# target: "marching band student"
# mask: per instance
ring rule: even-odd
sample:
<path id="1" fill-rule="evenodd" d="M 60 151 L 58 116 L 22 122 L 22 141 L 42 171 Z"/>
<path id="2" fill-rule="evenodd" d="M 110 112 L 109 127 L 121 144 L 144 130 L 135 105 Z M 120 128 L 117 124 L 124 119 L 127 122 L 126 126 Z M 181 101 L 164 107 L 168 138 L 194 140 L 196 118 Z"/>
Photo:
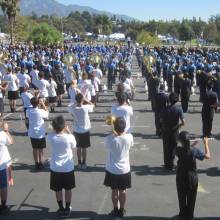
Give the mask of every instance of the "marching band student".
<path id="1" fill-rule="evenodd" d="M 105 141 L 105 145 L 107 152 L 106 167 L 106 173 L 104 183 L 104 185 L 112 189 L 112 197 L 113 209 L 111 213 L 109 213 L 115 217 L 123 218 L 125 214 L 125 209 L 126 197 L 126 190 L 131 187 L 131 175 L 130 168 L 129 153 L 130 149 L 133 145 L 133 135 L 125 133 L 126 121 L 122 118 L 115 118 L 117 119 L 113 122 L 114 128 L 113 134 L 106 137 Z"/>
<path id="2" fill-rule="evenodd" d="M 177 143 L 177 135 L 179 131 L 180 127 L 184 126 L 185 124 L 184 114 L 183 113 L 182 108 L 177 106 L 176 104 L 178 101 L 178 94 L 174 93 L 169 94 L 169 99 L 170 105 L 165 108 L 164 108 L 160 114 L 160 120 L 162 127 L 163 150 L 164 165 L 164 169 L 172 171 L 174 167 L 174 162 L 175 154 Z"/>
<path id="3" fill-rule="evenodd" d="M 83 72 L 82 77 L 82 79 L 79 84 L 79 88 L 81 92 L 86 100 L 91 101 L 91 91 L 92 89 L 91 80 L 88 79 L 88 74 L 85 72 Z"/>
<path id="4" fill-rule="evenodd" d="M 91 79 L 92 87 L 93 85 L 94 95 L 92 97 L 92 102 L 95 106 L 97 101 L 98 103 L 99 91 L 100 85 L 101 83 L 99 78 L 97 77 L 95 72 L 93 71 Z"/>
<path id="5" fill-rule="evenodd" d="M 190 145 L 189 132 L 182 131 L 179 135 L 178 140 L 181 145 L 177 147 L 176 154 L 178 158 L 177 167 L 176 182 L 179 204 L 179 210 L 180 208 L 179 217 L 180 220 L 192 220 L 194 217 L 194 211 L 197 194 L 198 182 L 197 168 L 196 163 L 196 159 L 201 161 L 205 159 L 210 159 L 210 153 L 208 143 L 208 139 L 206 136 L 204 139 L 204 146 L 205 152 L 203 152 L 199 149 L 194 146 L 199 142 L 195 141 L 192 145 Z"/>
<path id="6" fill-rule="evenodd" d="M 132 99 L 134 97 L 135 89 L 131 76 L 132 75 L 127 75 L 125 82 L 126 83 L 130 86 L 132 95 Z"/>
<path id="7" fill-rule="evenodd" d="M 74 124 L 74 129 L 73 129 L 77 144 L 77 148 L 78 166 L 79 169 L 86 169 L 87 167 L 86 163 L 87 153 L 87 148 L 91 147 L 90 142 L 90 133 L 91 125 L 89 116 L 89 112 L 93 112 L 94 105 L 91 102 L 87 101 L 81 93 L 76 94 L 76 104 L 69 107 L 69 111 L 73 117 Z"/>
<path id="8" fill-rule="evenodd" d="M 0 78 L 0 117 L 3 117 L 4 111 L 4 95 L 6 90 L 8 86 L 8 82 L 3 83 Z"/>
<path id="9" fill-rule="evenodd" d="M 128 84 L 127 78 L 126 76 L 122 76 L 121 79 L 121 85 L 122 83 L 124 93 L 126 93 L 129 100 L 133 100 L 132 99 L 134 95 L 133 90 L 134 92 L 133 87 L 131 87 L 131 85 L 133 86 L 133 84 L 131 84 L 130 80 Z"/>
<path id="10" fill-rule="evenodd" d="M 38 73 L 39 80 L 37 82 L 37 87 L 39 91 L 39 97 L 44 99 L 47 100 L 49 95 L 48 93 L 48 89 L 50 85 L 48 81 L 44 79 L 44 72 L 39 72 L 39 75 Z"/>
<path id="11" fill-rule="evenodd" d="M 21 70 L 17 75 L 19 82 L 19 87 L 20 95 L 21 95 L 23 87 L 26 85 L 29 85 L 31 83 L 31 79 L 29 75 L 25 73 L 25 69 L 22 68 Z"/>
<path id="12" fill-rule="evenodd" d="M 37 65 L 34 65 L 33 69 L 30 73 L 31 78 L 32 86 L 34 89 L 37 89 L 37 85 L 38 79 L 39 70 L 37 69 Z"/>
<path id="13" fill-rule="evenodd" d="M 120 93 L 117 97 L 117 99 L 118 103 L 112 106 L 111 111 L 111 115 L 117 117 L 121 117 L 125 120 L 126 124 L 125 131 L 127 133 L 131 133 L 130 121 L 130 117 L 133 116 L 133 108 L 129 105 L 128 104 L 127 98 L 127 94 L 123 93 Z"/>
<path id="14" fill-rule="evenodd" d="M 101 79 L 103 76 L 102 70 L 100 69 L 98 63 L 95 63 L 94 66 L 93 72 L 95 72 L 96 77 L 98 77 L 101 81 Z"/>
<path id="15" fill-rule="evenodd" d="M 213 85 L 214 87 L 212 80 L 209 80 L 207 83 L 207 90 L 204 95 L 203 99 L 202 114 L 201 112 L 202 118 L 202 125 L 203 137 L 211 137 L 212 135 L 212 125 L 216 109 L 217 109 L 218 104 L 218 100 L 216 92 L 213 91 Z"/>
<path id="16" fill-rule="evenodd" d="M 33 150 L 33 155 L 35 163 L 35 168 L 38 169 L 42 169 L 44 168 L 43 161 L 43 149 L 46 148 L 45 133 L 45 126 L 44 119 L 48 118 L 49 114 L 48 110 L 43 101 L 43 100 L 36 97 L 31 98 L 31 103 L 33 107 L 27 110 L 26 115 L 29 120 L 29 124 L 28 135 L 30 138 Z"/>
<path id="17" fill-rule="evenodd" d="M 9 130 L 9 127 L 7 123 L 3 123 L 2 129 L 0 132 L 0 196 L 1 200 L 0 211 L 0 215 L 5 214 L 9 211 L 9 207 L 7 205 L 8 189 L 8 185 L 13 185 L 13 181 L 11 175 L 11 159 L 7 146 L 13 144 L 13 139 L 8 130 Z"/>
<path id="18" fill-rule="evenodd" d="M 16 75 L 13 73 L 11 68 L 8 68 L 7 74 L 4 76 L 3 81 L 8 82 L 8 95 L 9 103 L 11 110 L 11 112 L 15 112 L 16 110 L 16 99 L 18 99 L 18 87 L 19 81 Z"/>
<path id="19" fill-rule="evenodd" d="M 72 71 L 69 67 L 65 66 L 64 67 L 64 73 L 66 88 L 66 90 L 68 94 L 68 98 L 70 98 L 69 92 L 69 88 L 73 79 L 73 69 Z"/>
<path id="20" fill-rule="evenodd" d="M 53 74 L 50 74 L 48 75 L 49 79 L 49 86 L 48 88 L 49 102 L 51 110 L 51 112 L 55 112 L 55 104 L 57 101 L 57 92 L 56 94 L 57 85 L 55 81 L 53 80 L 52 75 Z"/>
<path id="21" fill-rule="evenodd" d="M 51 172 L 50 179 L 50 189 L 56 192 L 56 197 L 59 208 L 58 211 L 58 215 L 61 217 L 69 217 L 71 212 L 71 200 L 72 194 L 71 190 L 75 187 L 75 182 L 74 167 L 73 154 L 72 150 L 76 147 L 76 142 L 75 138 L 71 133 L 71 132 L 66 124 L 65 120 L 63 116 L 58 116 L 52 120 L 52 126 L 55 132 L 48 134 L 47 138 L 47 142 L 51 145 L 51 155 L 50 168 Z M 63 198 L 64 196 L 62 190 L 65 189 L 65 209 L 63 203 Z"/>
<path id="22" fill-rule="evenodd" d="M 63 94 L 65 93 L 64 84 L 64 74 L 63 70 L 60 65 L 60 61 L 56 61 L 53 69 L 52 70 L 52 75 L 54 80 L 57 84 L 57 106 L 60 107 L 62 106 Z"/>
<path id="23" fill-rule="evenodd" d="M 77 80 L 72 80 L 71 84 L 68 90 L 70 97 L 70 101 L 73 105 L 75 103 L 76 99 L 75 98 L 78 93 L 82 93 L 81 92 L 77 87 Z"/>
<path id="24" fill-rule="evenodd" d="M 29 122 L 26 115 L 27 109 L 32 108 L 32 106 L 31 102 L 30 102 L 33 97 L 32 93 L 29 91 L 27 90 L 29 89 L 28 85 L 25 85 L 22 89 L 21 97 L 23 104 L 25 119 L 25 123 L 28 130 L 29 126 Z"/>

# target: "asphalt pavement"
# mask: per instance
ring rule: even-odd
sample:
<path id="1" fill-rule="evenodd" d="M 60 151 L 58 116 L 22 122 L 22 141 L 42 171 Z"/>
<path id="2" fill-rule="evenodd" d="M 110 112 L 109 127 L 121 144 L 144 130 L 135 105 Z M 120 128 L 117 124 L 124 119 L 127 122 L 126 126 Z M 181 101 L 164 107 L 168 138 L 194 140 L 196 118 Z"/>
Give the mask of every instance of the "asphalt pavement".
<path id="1" fill-rule="evenodd" d="M 132 187 L 128 192 L 126 207 L 127 212 L 125 220 L 164 220 L 171 219 L 178 214 L 178 204 L 175 181 L 175 172 L 168 172 L 164 170 L 162 166 L 163 162 L 162 140 L 155 136 L 154 115 L 151 111 L 150 104 L 147 100 L 147 95 L 144 89 L 144 79 L 135 77 L 134 82 L 136 89 L 135 99 L 131 102 L 134 109 L 134 115 L 131 122 L 132 126 L 135 144 L 131 151 L 132 183 Z M 5 112 L 5 119 L 9 122 L 13 136 L 16 143 L 8 148 L 13 159 L 13 173 L 15 184 L 9 190 L 8 204 L 11 206 L 11 212 L 6 216 L 1 216 L 1 220 L 41 220 L 58 219 L 56 213 L 57 205 L 54 193 L 49 188 L 49 180 L 50 176 L 49 167 L 40 172 L 35 172 L 33 163 L 32 150 L 29 138 L 27 137 L 22 107 L 18 106 L 19 111 L 12 114 Z M 108 220 L 112 219 L 107 215 L 112 209 L 111 196 L 111 191 L 103 185 L 105 173 L 105 157 L 104 138 L 111 132 L 111 128 L 105 124 L 105 117 L 110 114 L 110 109 L 115 100 L 114 92 L 109 92 L 100 94 L 100 101 L 94 111 L 90 116 L 92 125 L 91 136 L 91 141 L 92 145 L 88 152 L 88 169 L 85 171 L 76 171 L 76 187 L 73 191 L 72 204 L 73 211 L 69 219 L 79 220 Z M 220 168 L 220 147 L 219 143 L 220 137 L 220 114 L 216 114 L 213 126 L 213 132 L 215 139 L 210 142 L 210 146 L 212 159 L 208 161 L 198 162 L 199 184 L 198 194 L 195 212 L 196 219 L 207 220 L 220 220 Z M 198 94 L 191 97 L 191 101 L 189 107 L 189 113 L 185 114 L 186 122 L 184 129 L 188 131 L 195 137 L 199 137 L 201 134 L 202 123 L 201 122 L 201 103 L 198 102 Z M 50 114 L 50 118 L 46 123 L 47 131 L 51 132 L 51 118 L 59 114 L 63 114 L 71 128 L 72 126 L 72 120 L 70 115 L 67 110 L 68 100 L 64 99 L 64 107 L 57 108 L 55 113 Z M 133 62 L 133 72 L 135 76 L 140 75 L 135 59 Z M 50 160 L 50 150 L 47 146 L 45 153 L 46 159 Z M 203 144 L 202 142 L 198 145 L 202 150 Z M 77 161 L 75 152 L 74 160 Z M 5 109 L 8 110 L 8 104 Z"/>

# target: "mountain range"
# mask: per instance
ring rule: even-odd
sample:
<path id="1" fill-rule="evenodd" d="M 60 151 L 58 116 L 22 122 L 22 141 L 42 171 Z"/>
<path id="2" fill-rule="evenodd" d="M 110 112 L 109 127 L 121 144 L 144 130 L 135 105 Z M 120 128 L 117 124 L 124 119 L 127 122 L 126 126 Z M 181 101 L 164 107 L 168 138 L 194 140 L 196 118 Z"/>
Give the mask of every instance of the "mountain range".
<path id="1" fill-rule="evenodd" d="M 89 13 L 98 15 L 100 14 L 104 14 L 110 17 L 116 16 L 115 17 L 120 20 L 123 19 L 123 20 L 128 21 L 137 20 L 136 18 L 130 17 L 126 15 L 115 14 L 110 12 L 97 10 L 93 8 L 85 6 L 75 5 L 65 5 L 60 3 L 55 0 L 21 0 L 20 3 L 20 11 L 21 15 L 30 16 L 33 12 L 37 14 L 38 16 L 45 15 L 53 15 L 62 16 L 60 17 L 68 16 L 71 12 L 80 11 L 78 12 L 88 11 Z"/>

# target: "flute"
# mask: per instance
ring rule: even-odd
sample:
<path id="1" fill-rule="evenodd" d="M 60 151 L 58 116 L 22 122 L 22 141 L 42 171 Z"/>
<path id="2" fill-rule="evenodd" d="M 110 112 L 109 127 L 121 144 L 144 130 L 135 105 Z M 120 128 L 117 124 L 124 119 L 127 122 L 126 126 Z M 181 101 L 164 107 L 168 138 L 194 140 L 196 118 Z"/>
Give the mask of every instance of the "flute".
<path id="1" fill-rule="evenodd" d="M 204 141 L 204 138 L 194 138 L 196 139 L 191 139 L 190 142 L 200 141 Z M 209 142 L 210 141 L 216 140 L 216 138 L 208 138 Z"/>

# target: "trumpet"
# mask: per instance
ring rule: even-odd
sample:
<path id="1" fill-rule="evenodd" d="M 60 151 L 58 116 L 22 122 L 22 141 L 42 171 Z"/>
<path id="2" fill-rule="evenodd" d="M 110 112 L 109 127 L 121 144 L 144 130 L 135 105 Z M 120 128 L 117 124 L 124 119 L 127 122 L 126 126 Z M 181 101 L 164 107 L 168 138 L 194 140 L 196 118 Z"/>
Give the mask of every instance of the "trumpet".
<path id="1" fill-rule="evenodd" d="M 109 115 L 111 116 L 107 116 L 105 122 L 107 125 L 113 125 L 115 123 L 116 119 L 116 117 Z"/>

